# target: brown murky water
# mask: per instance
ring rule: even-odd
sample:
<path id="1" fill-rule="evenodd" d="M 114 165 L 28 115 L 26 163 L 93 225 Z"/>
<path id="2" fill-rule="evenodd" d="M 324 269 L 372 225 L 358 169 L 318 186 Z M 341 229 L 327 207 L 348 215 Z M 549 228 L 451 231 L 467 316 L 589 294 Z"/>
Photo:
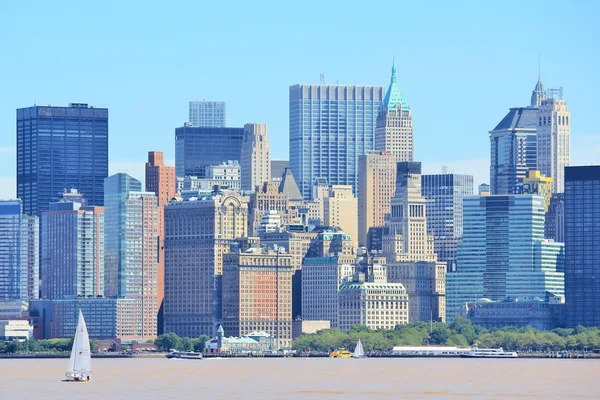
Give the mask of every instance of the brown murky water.
<path id="1" fill-rule="evenodd" d="M 67 359 L 39 360 L 0 360 L 0 400 L 17 399 L 68 399 L 211 399 L 422 399 L 579 399 L 600 398 L 600 360 L 542 360 L 520 359 L 516 360 L 426 359 L 229 359 L 181 360 L 151 359 L 93 359 L 94 380 L 88 384 L 60 383 L 67 364 Z"/>

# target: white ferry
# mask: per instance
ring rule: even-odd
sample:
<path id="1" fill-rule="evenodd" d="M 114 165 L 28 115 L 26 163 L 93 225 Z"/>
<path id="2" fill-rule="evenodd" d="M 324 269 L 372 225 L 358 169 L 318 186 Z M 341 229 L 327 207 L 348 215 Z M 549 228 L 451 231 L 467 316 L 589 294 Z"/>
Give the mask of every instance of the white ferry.
<path id="1" fill-rule="evenodd" d="M 468 353 L 471 350 L 467 348 L 460 348 L 448 346 L 398 346 L 393 348 L 392 355 L 398 357 L 458 357 L 462 354 Z"/>
<path id="2" fill-rule="evenodd" d="M 464 354 L 461 354 L 460 357 L 467 358 L 518 358 L 518 354 L 516 352 L 512 352 L 504 351 L 502 347 L 495 349 L 479 349 L 475 344 L 470 351 Z"/>
<path id="3" fill-rule="evenodd" d="M 203 358 L 202 353 L 196 352 L 187 352 L 181 351 L 171 350 L 171 352 L 165 356 L 169 359 L 189 359 L 202 360 Z"/>

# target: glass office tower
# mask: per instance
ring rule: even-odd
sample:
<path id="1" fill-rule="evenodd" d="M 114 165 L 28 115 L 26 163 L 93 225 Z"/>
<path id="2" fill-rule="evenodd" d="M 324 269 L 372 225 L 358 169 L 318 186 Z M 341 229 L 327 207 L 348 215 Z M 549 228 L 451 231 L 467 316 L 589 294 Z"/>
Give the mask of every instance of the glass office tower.
<path id="1" fill-rule="evenodd" d="M 17 110 L 17 197 L 23 200 L 23 214 L 40 216 L 42 212 L 49 210 L 49 203 L 58 201 L 66 189 L 76 189 L 85 196 L 90 206 L 97 205 L 102 206 L 104 201 L 104 180 L 108 175 L 108 109 L 90 107 L 85 103 L 71 103 L 69 107 L 35 106 Z"/>
<path id="2" fill-rule="evenodd" d="M 355 196 L 358 182 L 357 174 L 359 157 L 375 147 L 375 130 L 378 113 L 383 104 L 384 86 L 334 85 L 300 85 L 290 86 L 289 100 L 290 136 L 289 140 L 290 156 L 290 167 L 304 198 L 311 198 L 311 187 L 316 179 L 325 178 L 329 185 L 352 185 Z"/>
<path id="3" fill-rule="evenodd" d="M 564 220 L 564 230 L 566 257 L 565 268 L 565 285 L 566 323 L 567 327 L 586 326 L 600 326 L 600 198 L 600 166 L 565 167 Z"/>

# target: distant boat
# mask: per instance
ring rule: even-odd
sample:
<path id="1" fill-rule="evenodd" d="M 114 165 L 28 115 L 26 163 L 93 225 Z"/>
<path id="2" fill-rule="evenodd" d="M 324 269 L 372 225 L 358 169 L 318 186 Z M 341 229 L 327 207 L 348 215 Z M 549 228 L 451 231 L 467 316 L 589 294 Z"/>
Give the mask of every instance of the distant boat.
<path id="1" fill-rule="evenodd" d="M 360 339 L 359 339 L 356 346 L 354 351 L 352 355 L 352 358 L 364 358 L 365 356 L 362 343 Z"/>
<path id="2" fill-rule="evenodd" d="M 337 350 L 333 351 L 330 355 L 330 358 L 350 358 L 352 357 L 352 353 L 346 349 L 344 348 L 339 349 L 341 350 Z"/>
<path id="3" fill-rule="evenodd" d="M 91 367 L 91 353 L 89 337 L 85 321 L 81 309 L 79 315 L 78 322 L 73 342 L 73 345 L 69 361 L 68 369 L 62 382 L 86 382 L 90 381 L 92 372 Z"/>
<path id="4" fill-rule="evenodd" d="M 502 347 L 495 349 L 479 349 L 475 344 L 470 351 L 460 355 L 460 357 L 465 358 L 518 358 L 518 354 L 515 352 L 504 351 Z"/>
<path id="5" fill-rule="evenodd" d="M 165 356 L 169 359 L 191 359 L 202 360 L 203 358 L 202 353 L 198 352 L 185 352 L 181 351 L 171 350 L 171 352 Z"/>

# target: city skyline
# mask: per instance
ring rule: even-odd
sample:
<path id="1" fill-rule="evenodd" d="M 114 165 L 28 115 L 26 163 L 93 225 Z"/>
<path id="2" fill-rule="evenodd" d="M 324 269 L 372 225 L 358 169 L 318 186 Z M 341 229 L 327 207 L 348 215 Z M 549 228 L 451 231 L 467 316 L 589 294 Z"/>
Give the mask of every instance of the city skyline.
<path id="1" fill-rule="evenodd" d="M 188 120 L 188 102 L 200 97 L 227 102 L 228 126 L 240 126 L 249 121 L 261 121 L 269 125 L 273 160 L 287 159 L 288 127 L 287 95 L 289 86 L 300 83 L 319 83 L 319 74 L 324 72 L 326 84 L 386 85 L 389 78 L 389 67 L 395 52 L 400 85 L 413 113 L 415 128 L 415 158 L 423 163 L 424 173 L 438 173 L 441 165 L 448 165 L 450 172 L 475 174 L 474 184 L 484 183 L 489 157 L 487 132 L 497 121 L 503 109 L 528 105 L 530 92 L 535 86 L 538 67 L 538 53 L 541 53 L 541 76 L 546 88 L 563 86 L 570 111 L 577 116 L 573 123 L 571 165 L 600 162 L 600 139 L 594 124 L 592 97 L 600 87 L 600 82 L 593 70 L 599 56 L 590 50 L 599 28 L 592 23 L 596 4 L 577 4 L 567 10 L 532 2 L 515 8 L 492 5 L 482 10 L 470 3 L 448 6 L 440 4 L 432 16 L 425 7 L 413 4 L 403 8 L 406 39 L 401 45 L 393 36 L 395 14 L 366 9 L 363 14 L 374 22 L 366 28 L 378 29 L 380 40 L 374 43 L 370 35 L 346 30 L 331 35 L 342 40 L 340 52 L 332 53 L 326 41 L 319 42 L 319 32 L 300 38 L 293 33 L 293 25 L 278 38 L 271 38 L 269 33 L 287 19 L 276 17 L 287 10 L 272 10 L 264 16 L 265 27 L 254 31 L 243 38 L 227 33 L 204 45 L 207 51 L 187 55 L 185 65 L 173 62 L 182 49 L 196 46 L 186 23 L 158 40 L 150 29 L 156 19 L 172 14 L 198 15 L 193 4 L 170 7 L 164 10 L 151 6 L 144 10 L 145 17 L 101 35 L 104 25 L 94 18 L 78 19 L 74 15 L 101 15 L 109 13 L 119 20 L 129 20 L 134 8 L 129 4 L 117 10 L 109 3 L 101 6 L 79 4 L 52 19 L 58 28 L 50 32 L 49 40 L 78 28 L 88 33 L 72 40 L 85 41 L 86 48 L 104 52 L 106 61 L 90 64 L 84 61 L 90 49 L 81 53 L 82 58 L 66 51 L 59 57 L 36 41 L 36 28 L 48 33 L 45 17 L 50 11 L 41 6 L 28 12 L 24 7 L 5 5 L 0 20 L 1 38 L 20 35 L 22 45 L 18 46 L 7 39 L 0 39 L 8 57 L 12 56 L 17 62 L 1 66 L 0 73 L 11 78 L 4 90 L 12 95 L 0 99 L 0 127 L 7 132 L 14 132 L 15 109 L 34 105 L 64 105 L 79 99 L 111 110 L 109 175 L 121 170 L 143 181 L 143 167 L 147 150 L 164 150 L 166 163 L 173 166 L 174 146 L 171 131 Z M 15 198 L 15 136 L 6 133 L 0 139 L 0 198 Z M 515 17 L 516 12 L 540 16 L 515 29 L 497 34 L 484 28 Z M 569 30 L 558 27 L 552 40 L 531 42 L 523 39 L 547 29 L 550 19 L 560 19 Z M 114 46 L 118 38 L 133 37 L 133 29 L 148 33 L 134 58 L 127 45 Z M 453 107 L 447 107 L 449 97 L 456 104 L 470 105 L 471 117 L 453 125 Z M 259 11 L 244 8 L 230 16 L 226 24 L 236 24 L 242 19 Z M 364 49 L 368 44 L 370 57 L 338 57 L 352 49 Z M 510 66 L 502 62 L 508 49 L 521 61 Z M 252 58 L 242 71 L 236 61 L 241 56 Z M 324 14 L 336 12 L 342 17 L 350 11 L 332 9 L 328 4 Z M 33 32 L 19 23 L 26 15 L 34 28 Z M 480 101 L 482 83 L 487 86 L 485 101 Z M 293 47 L 313 50 L 308 58 L 305 51 L 292 51 Z M 209 5 L 213 13 L 223 12 L 219 5 Z M 432 25 L 418 25 L 428 15 Z M 120 66 L 119 74 L 111 70 L 112 64 Z M 33 63 L 42 56 L 48 63 Z M 132 145 L 140 140 L 149 147 Z M 94 82 L 86 82 L 87 76 L 95 76 Z M 561 49 L 560 56 L 554 56 L 556 47 Z M 208 26 L 221 23 L 219 17 Z M 53 76 L 50 81 L 40 76 Z"/>

